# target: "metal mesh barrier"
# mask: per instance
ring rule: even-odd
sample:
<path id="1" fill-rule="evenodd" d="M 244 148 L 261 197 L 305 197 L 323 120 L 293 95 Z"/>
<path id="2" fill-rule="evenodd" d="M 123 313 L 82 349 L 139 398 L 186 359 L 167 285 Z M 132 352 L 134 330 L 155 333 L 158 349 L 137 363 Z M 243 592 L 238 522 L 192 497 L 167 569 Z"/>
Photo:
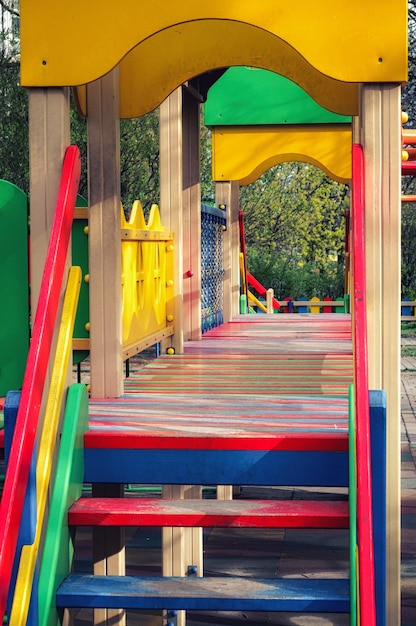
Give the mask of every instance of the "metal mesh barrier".
<path id="1" fill-rule="evenodd" d="M 223 234 L 226 227 L 225 211 L 221 209 L 203 204 L 201 207 L 201 281 L 202 333 L 223 323 L 223 276 L 224 272 L 223 263 Z"/>

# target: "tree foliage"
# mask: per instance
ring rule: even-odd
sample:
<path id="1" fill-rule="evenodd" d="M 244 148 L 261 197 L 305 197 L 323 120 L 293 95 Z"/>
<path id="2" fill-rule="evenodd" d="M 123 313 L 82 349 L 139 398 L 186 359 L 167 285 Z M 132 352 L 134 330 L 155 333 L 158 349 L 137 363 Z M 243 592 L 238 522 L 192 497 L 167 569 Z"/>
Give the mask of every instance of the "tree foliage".
<path id="1" fill-rule="evenodd" d="M 135 200 L 140 200 L 146 214 L 153 203 L 159 204 L 160 195 L 159 174 L 159 122 L 158 109 L 140 118 L 120 121 L 120 186 L 121 200 L 125 211 L 128 215 Z M 80 149 L 82 161 L 82 172 L 80 186 L 80 194 L 88 198 L 87 163 L 87 120 L 78 114 L 74 106 L 71 106 L 71 142 L 77 145 Z"/>
<path id="2" fill-rule="evenodd" d="M 329 274 L 328 289 L 338 290 L 338 274 L 343 262 L 343 215 L 348 202 L 348 189 L 329 180 L 323 173 L 308 165 L 294 163 L 277 166 L 262 176 L 259 181 L 241 190 L 241 204 L 245 214 L 247 239 L 253 264 L 274 269 L 276 276 L 289 276 L 296 272 L 298 284 L 317 285 Z M 27 91 L 19 86 L 19 37 L 18 30 L 19 0 L 0 0 L 0 16 L 9 16 L 0 25 L 0 177 L 11 181 L 29 193 L 28 102 Z M 158 111 L 135 120 L 122 120 L 120 124 L 121 150 L 121 195 L 123 204 L 127 212 L 135 199 L 140 199 L 146 210 L 153 202 L 159 203 L 159 168 Z M 416 273 L 413 269 L 416 255 L 416 214 L 412 204 L 403 205 L 402 232 L 402 278 L 403 296 L 416 297 Z M 403 109 L 409 113 L 408 127 L 416 128 L 416 0 L 409 0 L 409 82 L 403 87 Z M 71 111 L 71 140 L 80 147 L 83 162 L 80 192 L 87 197 L 87 123 L 72 106 Z M 203 200 L 214 201 L 214 186 L 211 179 L 210 131 L 201 124 L 201 193 Z M 416 177 L 403 178 L 403 193 L 416 193 Z M 292 282 L 287 279 L 288 290 L 293 291 Z"/>
<path id="3" fill-rule="evenodd" d="M 323 297 L 327 295 L 338 296 L 342 294 L 343 284 L 339 277 L 343 272 L 345 229 L 345 212 L 349 204 L 349 190 L 347 186 L 334 182 L 321 170 L 306 163 L 295 162 L 281 164 L 269 170 L 253 184 L 241 189 L 240 206 L 244 214 L 246 241 L 249 252 L 249 268 L 258 277 L 262 276 L 265 286 L 274 288 L 278 297 L 291 296 L 295 297 L 316 295 Z"/>
<path id="4" fill-rule="evenodd" d="M 402 297 L 416 298 L 416 207 L 414 203 L 402 203 Z M 408 65 L 409 75 L 409 81 L 403 86 L 402 93 L 402 109 L 407 112 L 409 120 L 405 127 L 416 129 L 416 0 L 409 0 L 408 10 L 409 12 L 409 61 Z M 416 177 L 402 177 L 402 192 L 405 194 L 416 194 Z"/>
<path id="5" fill-rule="evenodd" d="M 13 183 L 28 193 L 29 181 L 28 119 L 28 103 L 27 92 L 19 87 L 19 75 L 20 71 L 19 62 L 18 3 L 14 0 L 0 0 L 0 14 L 2 18 L 0 38 L 0 177 Z"/>

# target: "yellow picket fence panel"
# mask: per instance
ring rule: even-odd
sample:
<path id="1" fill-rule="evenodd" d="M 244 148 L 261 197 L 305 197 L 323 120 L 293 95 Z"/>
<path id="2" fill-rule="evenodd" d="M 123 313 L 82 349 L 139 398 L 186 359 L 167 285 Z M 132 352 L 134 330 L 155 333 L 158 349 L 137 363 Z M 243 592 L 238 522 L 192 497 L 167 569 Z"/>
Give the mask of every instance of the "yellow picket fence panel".
<path id="1" fill-rule="evenodd" d="M 121 213 L 122 265 L 122 315 L 123 337 L 123 354 L 126 359 L 148 347 L 172 335 L 174 331 L 174 291 L 173 287 L 174 253 L 174 234 L 163 227 L 157 205 L 152 205 L 147 224 L 140 201 L 136 201 L 133 205 L 130 220 L 126 221 L 123 210 Z"/>

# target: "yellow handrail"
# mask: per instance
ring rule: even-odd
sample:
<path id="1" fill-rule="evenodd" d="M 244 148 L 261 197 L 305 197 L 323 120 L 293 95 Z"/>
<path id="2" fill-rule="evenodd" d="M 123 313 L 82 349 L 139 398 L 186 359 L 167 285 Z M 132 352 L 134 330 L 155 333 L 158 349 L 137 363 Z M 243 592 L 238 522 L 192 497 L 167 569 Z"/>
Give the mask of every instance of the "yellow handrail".
<path id="1" fill-rule="evenodd" d="M 53 454 L 62 403 L 64 397 L 65 383 L 71 351 L 72 337 L 81 282 L 81 269 L 77 267 L 71 267 L 68 278 L 50 384 L 40 442 L 36 470 L 37 504 L 37 521 L 35 538 L 33 544 L 23 546 L 20 559 L 13 603 L 9 623 L 15 626 L 25 626 L 27 618 L 31 594 L 32 585 L 45 513 L 49 483 L 51 474 Z"/>
<path id="2" fill-rule="evenodd" d="M 252 302 L 265 313 L 267 313 L 267 309 L 265 305 L 253 294 L 248 289 L 248 297 L 250 302 Z"/>

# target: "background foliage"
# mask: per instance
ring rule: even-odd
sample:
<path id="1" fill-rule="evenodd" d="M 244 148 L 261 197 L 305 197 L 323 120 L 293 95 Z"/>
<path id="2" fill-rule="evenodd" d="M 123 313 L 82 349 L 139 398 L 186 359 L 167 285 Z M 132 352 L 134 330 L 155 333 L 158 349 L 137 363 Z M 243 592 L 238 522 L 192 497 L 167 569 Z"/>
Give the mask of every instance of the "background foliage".
<path id="1" fill-rule="evenodd" d="M 345 219 L 345 212 L 349 205 L 349 188 L 334 181 L 319 169 L 306 163 L 293 162 L 281 164 L 271 169 L 252 185 L 242 188 L 240 194 L 240 206 L 244 213 L 244 217 L 249 269 L 265 286 L 274 288 L 277 298 L 302 296 L 335 297 L 343 294 Z"/>
<path id="2" fill-rule="evenodd" d="M 344 216 L 348 203 L 348 187 L 331 181 L 324 173 L 310 165 L 299 163 L 285 163 L 271 169 L 252 185 L 241 188 L 240 197 L 241 207 L 244 211 L 249 268 L 264 285 L 275 289 L 277 297 L 326 296 L 336 297 L 343 294 L 344 254 Z M 19 63 L 18 0 L 0 0 L 0 177 L 12 182 L 29 193 L 28 102 L 27 91 L 19 87 Z M 134 200 L 140 199 L 146 211 L 153 202 L 159 203 L 159 123 L 157 110 L 141 118 L 133 120 L 122 120 L 120 124 L 121 150 L 121 194 L 123 205 L 128 212 Z M 402 215 L 402 297 L 416 298 L 415 254 L 416 250 L 416 214 L 413 204 L 404 204 Z M 416 0 L 409 0 L 409 82 L 403 87 L 403 108 L 409 115 L 408 127 L 416 127 Z M 211 164 L 210 131 L 201 124 L 201 193 L 204 201 L 215 201 L 215 187 L 211 180 Z M 83 174 L 80 191 L 87 198 L 87 136 L 86 121 L 71 107 L 71 140 L 80 147 L 83 160 Z M 416 193 L 416 178 L 403 179 L 403 193 Z"/>

